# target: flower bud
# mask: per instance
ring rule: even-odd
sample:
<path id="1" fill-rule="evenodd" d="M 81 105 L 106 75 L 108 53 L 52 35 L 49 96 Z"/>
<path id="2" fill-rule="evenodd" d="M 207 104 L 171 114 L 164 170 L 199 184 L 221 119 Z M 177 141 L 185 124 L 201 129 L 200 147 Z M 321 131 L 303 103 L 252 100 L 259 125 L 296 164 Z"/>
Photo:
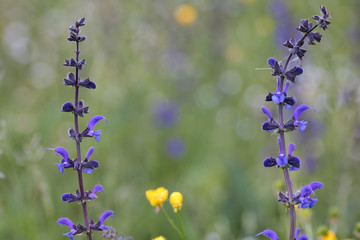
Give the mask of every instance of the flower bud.
<path id="1" fill-rule="evenodd" d="M 172 206 L 174 210 L 174 212 L 177 212 L 181 210 L 183 198 L 182 194 L 179 192 L 173 192 L 170 197 L 170 203 Z"/>

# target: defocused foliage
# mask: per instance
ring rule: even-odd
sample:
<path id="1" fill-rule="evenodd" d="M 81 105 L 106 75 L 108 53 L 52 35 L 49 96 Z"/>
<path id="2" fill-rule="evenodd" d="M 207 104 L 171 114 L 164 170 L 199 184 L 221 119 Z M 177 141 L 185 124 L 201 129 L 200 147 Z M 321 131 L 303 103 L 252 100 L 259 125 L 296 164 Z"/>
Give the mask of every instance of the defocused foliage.
<path id="1" fill-rule="evenodd" d="M 145 190 L 165 186 L 170 192 L 179 191 L 184 195 L 182 216 L 189 240 L 245 239 L 266 228 L 273 228 L 283 239 L 288 233 L 288 215 L 286 209 L 276 202 L 276 193 L 284 181 L 280 170 L 262 168 L 263 159 L 277 154 L 276 136 L 261 131 L 261 122 L 266 120 L 260 110 L 267 92 L 275 90 L 275 81 L 268 70 L 257 71 L 256 68 L 267 68 L 267 57 L 283 58 L 286 50 L 279 45 L 292 34 L 300 19 L 318 14 L 320 5 L 324 3 L 334 18 L 320 45 L 308 47 L 309 53 L 303 63 L 304 73 L 289 91 L 297 97 L 298 102 L 312 106 L 316 111 L 303 114 L 310 122 L 304 134 L 292 133 L 287 135 L 287 140 L 297 143 L 296 155 L 302 160 L 302 168 L 291 175 L 296 189 L 313 181 L 322 181 L 326 186 L 316 194 L 320 203 L 304 215 L 298 210 L 298 223 L 310 238 L 316 239 L 316 229 L 321 225 L 327 225 L 341 237 L 352 237 L 356 222 L 360 220 L 360 178 L 360 111 L 359 65 L 360 61 L 360 2 L 356 0 L 301 1 L 223 0 L 164 1 L 160 0 L 94 0 L 88 1 L 22 0 L 0 1 L 0 121 L 0 239 L 66 239 L 60 235 L 68 230 L 55 224 L 59 217 L 70 217 L 74 222 L 83 221 L 79 205 L 62 203 L 60 197 L 65 192 L 75 192 L 77 185 L 76 174 L 68 170 L 61 176 L 54 163 L 60 159 L 44 148 L 65 147 L 73 157 L 75 145 L 67 136 L 67 129 L 73 126 L 73 117 L 59 111 L 64 102 L 73 100 L 74 90 L 61 84 L 69 70 L 62 66 L 64 59 L 74 56 L 74 45 L 66 40 L 69 26 L 82 17 L 87 17 L 83 33 L 88 38 L 81 46 L 81 57 L 87 59 L 82 78 L 90 77 L 97 85 L 97 91 L 81 89 L 80 95 L 90 107 L 90 113 L 79 123 L 84 127 L 91 116 L 97 114 L 105 116 L 110 122 L 97 124 L 103 131 L 101 142 L 97 143 L 92 139 L 85 139 L 82 148 L 84 155 L 90 146 L 95 146 L 94 158 L 102 165 L 94 174 L 85 176 L 86 189 L 91 189 L 96 184 L 103 184 L 105 191 L 89 205 L 90 218 L 97 219 L 102 212 L 109 209 L 115 210 L 114 220 L 107 220 L 121 235 L 132 236 L 137 240 L 147 240 L 162 235 L 168 239 L 176 239 L 176 234 L 161 215 L 155 213 L 145 197 Z M 338 209 L 337 221 L 333 221 L 330 209 Z"/>

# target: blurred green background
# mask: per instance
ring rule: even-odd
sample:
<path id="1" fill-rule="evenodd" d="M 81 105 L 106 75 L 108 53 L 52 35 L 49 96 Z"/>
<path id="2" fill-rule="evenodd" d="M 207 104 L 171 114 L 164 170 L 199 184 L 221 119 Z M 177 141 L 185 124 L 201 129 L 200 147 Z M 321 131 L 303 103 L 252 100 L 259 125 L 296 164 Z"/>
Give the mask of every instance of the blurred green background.
<path id="1" fill-rule="evenodd" d="M 81 58 L 88 60 L 81 74 L 82 78 L 90 77 L 97 85 L 96 91 L 81 89 L 80 96 L 90 107 L 91 113 L 80 120 L 81 128 L 85 128 L 89 117 L 99 114 L 107 117 L 109 124 L 100 122 L 95 129 L 102 129 L 101 141 L 97 144 L 94 139 L 84 139 L 82 146 L 83 155 L 91 145 L 95 147 L 94 157 L 102 166 L 92 174 L 84 176 L 86 189 L 90 189 L 96 184 L 102 184 L 105 190 L 98 199 L 88 204 L 90 217 L 97 220 L 102 212 L 110 209 L 115 212 L 114 218 L 105 222 L 120 233 L 138 240 L 152 239 L 161 234 L 168 239 L 177 239 L 176 234 L 161 214 L 157 214 L 145 198 L 145 190 L 163 186 L 171 192 L 180 191 L 184 197 L 182 213 L 187 239 L 252 239 L 255 234 L 267 228 L 275 230 L 281 239 L 286 239 L 288 232 L 288 210 L 276 202 L 277 191 L 283 187 L 283 176 L 279 169 L 262 167 L 263 158 L 278 155 L 276 135 L 261 131 L 261 123 L 266 120 L 260 109 L 262 105 L 274 110 L 272 104 L 263 101 L 267 93 L 275 90 L 275 80 L 268 70 L 254 70 L 268 67 L 266 62 L 269 57 L 284 58 L 288 52 L 279 45 L 292 35 L 300 20 L 319 13 L 319 6 L 325 4 L 333 18 L 329 29 L 325 31 L 322 43 L 308 48 L 309 52 L 302 64 L 305 72 L 288 91 L 302 104 L 307 104 L 316 109 L 301 116 L 310 122 L 305 133 L 294 132 L 286 135 L 288 142 L 293 141 L 298 145 L 295 153 L 302 161 L 302 169 L 291 174 L 295 190 L 313 181 L 322 181 L 326 186 L 316 194 L 319 201 L 311 211 L 298 211 L 298 224 L 309 237 L 316 239 L 316 229 L 323 224 L 331 227 L 341 239 L 352 237 L 355 223 L 360 220 L 360 186 L 359 182 L 360 158 L 359 72 L 360 56 L 360 2 L 356 0 L 301 1 L 269 0 L 196 0 L 192 1 L 136 0 L 69 1 L 41 0 L 6 0 L 0 2 L 0 126 L 0 239 L 68 239 L 61 235 L 69 230 L 56 224 L 58 217 L 69 217 L 75 222 L 83 222 L 80 205 L 61 203 L 61 195 L 66 192 L 75 192 L 78 186 L 76 174 L 68 169 L 62 176 L 55 165 L 61 158 L 45 148 L 65 147 L 73 158 L 75 151 L 74 142 L 67 137 L 67 130 L 73 126 L 73 116 L 59 111 L 65 101 L 73 101 L 74 89 L 61 85 L 69 69 L 62 66 L 63 60 L 74 56 L 74 43 L 66 41 L 69 26 L 82 17 L 86 17 L 86 25 L 81 32 L 88 38 L 81 46 Z M 183 4 L 190 4 L 190 10 L 182 11 Z M 174 218 L 170 204 L 164 206 Z M 339 217 L 330 217 L 329 213 L 335 211 Z M 95 239 L 102 238 L 96 232 Z"/>

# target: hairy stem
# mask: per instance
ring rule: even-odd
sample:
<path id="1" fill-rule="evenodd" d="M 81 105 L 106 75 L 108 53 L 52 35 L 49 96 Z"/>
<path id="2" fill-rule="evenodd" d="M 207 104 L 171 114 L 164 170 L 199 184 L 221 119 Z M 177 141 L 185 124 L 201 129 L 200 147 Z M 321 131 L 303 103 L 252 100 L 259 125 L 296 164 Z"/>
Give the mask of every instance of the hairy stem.
<path id="1" fill-rule="evenodd" d="M 82 174 L 82 170 L 79 166 L 79 169 L 77 170 L 78 176 L 78 180 L 81 197 L 81 201 L 83 213 L 85 224 L 85 226 L 87 230 L 87 236 L 88 240 L 92 240 L 91 230 L 90 227 L 89 223 L 89 219 L 87 211 L 86 201 L 84 199 L 85 195 L 84 191 L 84 187 Z M 76 71 L 75 76 L 76 74 L 75 95 L 75 108 L 78 108 L 78 103 L 79 87 L 78 82 L 79 84 L 79 71 L 78 67 L 76 67 Z M 75 139 L 76 143 L 77 157 L 77 165 L 81 166 L 81 149 L 80 142 L 78 138 L 76 137 Z M 74 119 L 75 131 L 76 135 L 77 137 L 78 136 L 80 132 L 79 131 L 78 116 L 75 112 L 74 115 Z M 77 40 L 76 45 L 76 62 L 80 61 L 79 60 L 79 43 Z"/>

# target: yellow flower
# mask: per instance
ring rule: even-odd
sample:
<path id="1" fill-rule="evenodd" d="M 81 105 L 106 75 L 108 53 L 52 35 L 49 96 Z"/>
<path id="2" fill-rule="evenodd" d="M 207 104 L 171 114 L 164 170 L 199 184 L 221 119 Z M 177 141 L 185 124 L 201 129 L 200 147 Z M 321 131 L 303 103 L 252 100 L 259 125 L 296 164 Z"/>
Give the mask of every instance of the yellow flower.
<path id="1" fill-rule="evenodd" d="M 166 240 L 163 236 L 159 236 L 153 239 L 151 240 Z"/>
<path id="2" fill-rule="evenodd" d="M 189 25 L 195 22 L 197 18 L 198 13 L 196 8 L 193 6 L 189 4 L 182 4 L 175 9 L 174 16 L 175 20 L 181 25 Z"/>
<path id="3" fill-rule="evenodd" d="M 163 187 L 160 187 L 152 191 L 151 189 L 146 191 L 146 197 L 152 206 L 158 207 L 162 207 L 163 203 L 167 200 L 168 196 L 168 190 Z"/>
<path id="4" fill-rule="evenodd" d="M 337 238 L 334 233 L 335 232 L 333 232 L 330 230 L 328 230 L 326 234 L 326 235 L 321 236 L 321 240 L 337 240 Z"/>
<path id="5" fill-rule="evenodd" d="M 179 192 L 173 192 L 170 197 L 170 203 L 172 206 L 175 212 L 177 212 L 181 210 L 183 198 L 182 194 Z"/>

